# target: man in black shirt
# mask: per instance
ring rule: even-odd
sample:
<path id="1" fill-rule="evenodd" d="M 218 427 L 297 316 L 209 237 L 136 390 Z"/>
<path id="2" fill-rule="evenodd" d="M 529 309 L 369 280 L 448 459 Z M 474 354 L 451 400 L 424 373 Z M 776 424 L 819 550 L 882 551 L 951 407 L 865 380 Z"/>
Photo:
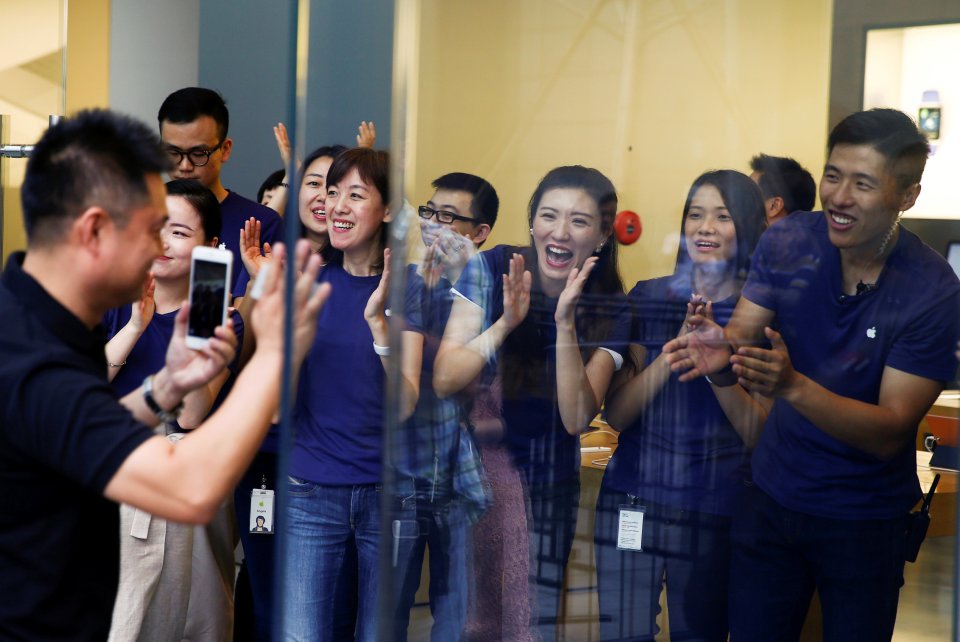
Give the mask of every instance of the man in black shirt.
<path id="1" fill-rule="evenodd" d="M 119 529 L 117 501 L 172 520 L 196 524 L 209 520 L 251 460 L 277 408 L 283 349 L 283 298 L 280 270 L 269 271 L 261 299 L 251 318 L 258 337 L 257 350 L 218 413 L 176 446 L 146 427 L 174 418 L 185 394 L 212 379 L 234 356 L 237 341 L 230 327 L 220 327 L 207 349 L 192 352 L 185 345 L 187 306 L 180 310 L 165 366 L 119 404 L 107 381 L 101 317 L 108 309 L 137 300 L 153 260 L 162 254 L 160 234 L 166 222 L 165 188 L 160 174 L 169 164 L 157 138 L 144 124 L 106 111 L 88 111 L 62 121 L 44 133 L 29 162 L 21 193 L 29 252 L 12 254 L 0 279 L 0 483 L 6 499 L 0 514 L 0 639 L 57 640 L 103 640 L 107 637 L 118 577 Z M 316 259 L 307 262 L 307 248 L 298 248 L 297 261 L 304 273 L 298 281 L 295 358 L 300 359 L 312 342 L 316 316 L 326 292 L 319 290 L 307 299 L 319 268 Z"/>

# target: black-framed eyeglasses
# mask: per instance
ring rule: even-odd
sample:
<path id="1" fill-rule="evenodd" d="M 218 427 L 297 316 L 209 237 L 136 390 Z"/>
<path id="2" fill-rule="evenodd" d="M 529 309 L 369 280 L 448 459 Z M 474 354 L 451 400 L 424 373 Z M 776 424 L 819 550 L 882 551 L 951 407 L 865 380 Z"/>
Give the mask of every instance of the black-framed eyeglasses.
<path id="1" fill-rule="evenodd" d="M 436 210 L 426 206 L 419 206 L 418 211 L 420 217 L 426 220 L 428 220 L 435 216 L 438 222 L 444 224 L 449 224 L 459 220 L 477 224 L 476 218 L 467 217 L 448 211 L 440 210 Z"/>
<path id="2" fill-rule="evenodd" d="M 175 165 L 179 165 L 185 156 L 189 159 L 191 164 L 195 167 L 202 167 L 208 164 L 211 155 L 222 147 L 224 141 L 220 141 L 214 148 L 210 149 L 195 148 L 188 151 L 184 151 L 174 146 L 167 146 L 166 150 L 171 160 Z"/>

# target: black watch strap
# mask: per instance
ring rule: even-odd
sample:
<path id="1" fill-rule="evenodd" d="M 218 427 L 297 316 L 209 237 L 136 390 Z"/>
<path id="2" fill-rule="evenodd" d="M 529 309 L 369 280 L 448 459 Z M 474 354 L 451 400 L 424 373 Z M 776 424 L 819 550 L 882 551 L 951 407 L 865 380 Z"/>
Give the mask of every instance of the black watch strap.
<path id="1" fill-rule="evenodd" d="M 147 406 L 156 416 L 162 422 L 166 424 L 176 424 L 183 407 L 182 401 L 169 411 L 162 409 L 153 396 L 153 379 L 154 375 L 151 374 L 145 378 L 142 387 L 143 398 Z"/>

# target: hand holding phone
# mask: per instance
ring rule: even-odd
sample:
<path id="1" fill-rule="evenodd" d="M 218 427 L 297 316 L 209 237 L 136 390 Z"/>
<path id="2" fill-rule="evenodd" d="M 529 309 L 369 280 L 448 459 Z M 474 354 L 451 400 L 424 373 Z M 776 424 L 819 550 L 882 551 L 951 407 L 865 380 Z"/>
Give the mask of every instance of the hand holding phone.
<path id="1" fill-rule="evenodd" d="M 231 283 L 233 254 L 229 251 L 205 246 L 197 246 L 192 251 L 189 301 L 190 305 L 186 345 L 193 349 L 202 349 L 207 345 L 217 326 L 226 324 Z"/>

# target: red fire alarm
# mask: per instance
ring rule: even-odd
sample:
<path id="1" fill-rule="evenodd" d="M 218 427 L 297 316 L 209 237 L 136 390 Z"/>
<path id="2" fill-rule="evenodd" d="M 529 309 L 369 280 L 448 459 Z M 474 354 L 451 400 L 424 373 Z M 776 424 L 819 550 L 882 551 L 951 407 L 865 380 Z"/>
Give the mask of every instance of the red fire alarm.
<path id="1" fill-rule="evenodd" d="M 640 237 L 642 232 L 642 227 L 641 220 L 638 214 L 629 210 L 619 211 L 615 218 L 614 228 L 617 240 L 624 245 L 630 245 L 637 241 Z"/>

